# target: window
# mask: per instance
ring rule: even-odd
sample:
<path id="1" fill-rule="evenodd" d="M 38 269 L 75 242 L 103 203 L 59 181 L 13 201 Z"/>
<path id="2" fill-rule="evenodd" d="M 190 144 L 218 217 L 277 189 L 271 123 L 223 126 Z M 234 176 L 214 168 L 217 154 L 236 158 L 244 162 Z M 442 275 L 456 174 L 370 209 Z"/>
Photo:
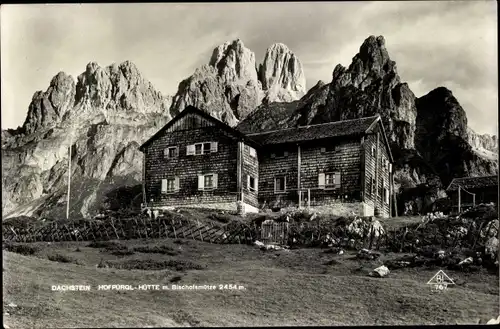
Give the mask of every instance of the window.
<path id="1" fill-rule="evenodd" d="M 165 150 L 165 157 L 168 158 L 174 158 L 178 156 L 178 148 L 177 146 L 173 146 L 171 147 L 167 147 Z"/>
<path id="2" fill-rule="evenodd" d="M 247 175 L 247 182 L 248 190 L 251 191 L 256 191 L 257 189 L 256 179 L 253 177 L 249 175 Z"/>
<path id="3" fill-rule="evenodd" d="M 280 151 L 276 151 L 272 153 L 271 154 L 271 158 L 279 158 L 288 156 L 288 152 L 287 151 L 279 150 Z"/>
<path id="4" fill-rule="evenodd" d="M 189 145 L 187 145 L 187 155 L 199 155 L 213 153 L 218 151 L 218 142 L 205 142 L 203 143 L 197 143 Z"/>
<path id="5" fill-rule="evenodd" d="M 373 144 L 371 147 L 371 156 L 375 156 L 375 147 Z"/>
<path id="6" fill-rule="evenodd" d="M 162 182 L 161 190 L 163 194 L 174 193 L 178 192 L 179 190 L 179 178 L 177 177 L 170 177 L 166 179 L 161 180 L 163 181 Z"/>
<path id="7" fill-rule="evenodd" d="M 213 188 L 213 175 L 205 175 L 204 178 L 204 188 Z"/>
<path id="8" fill-rule="evenodd" d="M 371 181 L 371 185 L 370 194 L 373 195 L 375 194 L 376 188 L 375 183 L 376 185 L 375 180 L 372 176 Z"/>
<path id="9" fill-rule="evenodd" d="M 250 147 L 249 150 L 249 152 L 250 156 L 256 158 L 256 150 L 254 148 Z"/>
<path id="10" fill-rule="evenodd" d="M 275 178 L 275 184 L 274 189 L 275 193 L 282 193 L 286 191 L 286 177 L 284 176 L 278 176 L 276 177 Z"/>
<path id="11" fill-rule="evenodd" d="M 324 188 L 331 189 L 340 188 L 341 184 L 341 176 L 340 172 L 331 172 L 329 173 L 319 173 L 318 178 L 318 185 L 320 188 Z"/>
<path id="12" fill-rule="evenodd" d="M 205 174 L 203 175 L 198 175 L 198 190 L 210 190 L 215 189 L 217 188 L 218 180 L 218 175 L 216 174 Z"/>
<path id="13" fill-rule="evenodd" d="M 323 153 L 328 152 L 332 152 L 336 151 L 336 146 L 334 145 L 326 145 L 328 146 L 321 147 L 320 152 Z"/>
<path id="14" fill-rule="evenodd" d="M 326 187 L 330 187 L 335 185 L 335 178 L 336 178 L 334 173 L 328 173 L 326 174 L 325 175 L 325 185 Z"/>
<path id="15" fill-rule="evenodd" d="M 195 144 L 195 155 L 199 155 L 203 153 L 203 147 L 202 149 L 203 144 Z"/>

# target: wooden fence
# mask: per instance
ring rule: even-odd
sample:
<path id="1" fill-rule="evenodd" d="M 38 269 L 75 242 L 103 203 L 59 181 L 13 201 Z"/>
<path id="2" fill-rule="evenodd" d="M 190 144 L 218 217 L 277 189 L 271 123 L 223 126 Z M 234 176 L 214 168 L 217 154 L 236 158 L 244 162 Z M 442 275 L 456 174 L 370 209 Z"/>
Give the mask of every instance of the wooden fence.
<path id="1" fill-rule="evenodd" d="M 141 217 L 129 219 L 116 219 L 98 220 L 64 223 L 51 223 L 38 227 L 17 228 L 7 225 L 3 225 L 3 240 L 15 242 L 32 242 L 45 241 L 49 242 L 68 241 L 81 241 L 124 240 L 142 238 L 178 238 L 198 240 L 213 243 L 252 243 L 255 239 L 255 231 L 242 223 L 232 223 L 224 225 L 210 224 L 179 218 L 169 218 L 161 217 L 154 219 Z"/>
<path id="2" fill-rule="evenodd" d="M 284 245 L 288 243 L 289 224 L 288 222 L 284 222 L 264 221 L 261 226 L 260 236 L 261 242 L 268 244 L 279 244 Z"/>

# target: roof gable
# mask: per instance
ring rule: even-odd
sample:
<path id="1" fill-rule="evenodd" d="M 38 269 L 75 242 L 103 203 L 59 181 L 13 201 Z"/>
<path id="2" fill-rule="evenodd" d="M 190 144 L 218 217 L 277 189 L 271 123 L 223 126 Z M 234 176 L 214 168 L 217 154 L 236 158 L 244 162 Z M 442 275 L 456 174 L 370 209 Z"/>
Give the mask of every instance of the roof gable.
<path id="1" fill-rule="evenodd" d="M 193 106 L 188 106 L 171 120 L 156 133 L 139 147 L 139 150 L 142 151 L 152 142 L 161 136 L 164 132 L 182 130 L 181 125 L 182 121 L 187 120 L 191 121 L 190 125 L 197 128 L 212 127 L 222 129 L 228 132 L 235 137 L 245 140 L 251 144 L 256 145 L 253 141 L 248 139 L 245 135 L 203 111 Z"/>
<path id="2" fill-rule="evenodd" d="M 382 132 L 382 137 L 384 141 L 384 145 L 386 146 L 386 150 L 389 156 L 391 162 L 395 162 L 391 151 L 389 142 L 386 134 L 385 129 L 380 116 L 378 115 L 377 114 L 377 118 L 372 124 L 366 131 L 367 134 L 373 132 L 377 126 L 379 126 Z"/>

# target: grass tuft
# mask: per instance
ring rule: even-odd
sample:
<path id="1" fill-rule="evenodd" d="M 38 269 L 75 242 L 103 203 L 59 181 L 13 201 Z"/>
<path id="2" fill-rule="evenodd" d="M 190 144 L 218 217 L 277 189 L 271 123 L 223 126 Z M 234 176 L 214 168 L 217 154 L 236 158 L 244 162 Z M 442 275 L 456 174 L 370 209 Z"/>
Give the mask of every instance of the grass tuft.
<path id="1" fill-rule="evenodd" d="M 3 246 L 3 249 L 16 253 L 24 255 L 32 255 L 38 252 L 41 248 L 36 246 L 24 244 L 16 244 L 18 243 L 12 244 L 8 243 Z"/>

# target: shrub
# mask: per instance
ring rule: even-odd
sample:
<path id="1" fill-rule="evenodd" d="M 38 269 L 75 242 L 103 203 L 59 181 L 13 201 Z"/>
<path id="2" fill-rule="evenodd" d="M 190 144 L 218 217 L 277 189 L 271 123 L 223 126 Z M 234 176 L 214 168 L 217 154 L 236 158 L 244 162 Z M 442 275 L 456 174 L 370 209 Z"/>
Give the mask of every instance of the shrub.
<path id="1" fill-rule="evenodd" d="M 127 256 L 135 254 L 136 253 L 132 250 L 127 249 L 123 250 L 116 250 L 110 253 L 113 255 L 118 256 Z"/>
<path id="2" fill-rule="evenodd" d="M 166 254 L 172 256 L 177 255 L 180 253 L 177 251 L 170 247 L 165 245 L 155 246 L 149 246 L 145 245 L 147 246 L 143 246 L 135 247 L 133 250 L 137 252 L 146 253 L 153 253 Z"/>
<path id="3" fill-rule="evenodd" d="M 128 248 L 124 245 L 118 242 L 114 241 L 92 241 L 88 246 L 88 247 L 95 248 L 103 248 L 108 251 L 123 250 L 127 249 Z"/>
<path id="4" fill-rule="evenodd" d="M 121 261 L 110 261 L 106 262 L 107 266 L 119 269 L 126 269 L 130 270 L 134 269 L 145 270 L 156 270 L 173 269 L 177 271 L 193 270 L 194 269 L 198 270 L 206 267 L 199 264 L 185 260 L 154 260 L 150 259 L 146 260 L 136 259 L 131 260 Z"/>
<path id="5" fill-rule="evenodd" d="M 24 255 L 32 255 L 40 251 L 40 247 L 32 245 L 22 244 L 4 244 L 4 249 L 12 252 Z"/>
<path id="6" fill-rule="evenodd" d="M 46 257 L 51 261 L 53 261 L 63 263 L 72 263 L 79 264 L 80 262 L 76 259 L 70 256 L 57 253 L 53 254 L 50 254 Z"/>
<path id="7" fill-rule="evenodd" d="M 223 223 L 227 223 L 231 221 L 231 217 L 225 214 L 215 213 L 213 213 L 209 215 L 208 218 L 215 221 Z"/>

